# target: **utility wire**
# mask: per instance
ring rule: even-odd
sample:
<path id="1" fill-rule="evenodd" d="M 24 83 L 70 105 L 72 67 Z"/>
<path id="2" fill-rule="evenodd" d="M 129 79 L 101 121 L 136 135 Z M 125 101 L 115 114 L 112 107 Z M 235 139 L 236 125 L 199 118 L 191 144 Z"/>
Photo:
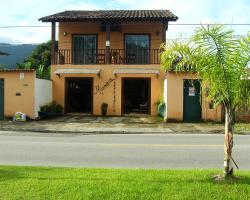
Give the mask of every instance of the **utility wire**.
<path id="1" fill-rule="evenodd" d="M 180 37 L 178 38 L 167 38 L 166 41 L 181 40 L 187 40 L 192 38 L 190 37 Z M 68 42 L 60 42 L 60 45 L 68 45 L 69 48 L 69 46 L 71 47 L 72 42 L 70 41 Z M 114 44 L 121 44 L 121 40 L 116 40 L 118 41 L 111 41 L 113 45 Z M 1 46 L 0 44 L 0 48 L 2 49 L 6 49 L 11 48 L 13 47 L 5 46 Z M 162 39 L 152 39 L 151 37 L 151 41 L 160 41 L 158 42 L 162 43 Z M 102 43 L 105 44 L 106 40 L 98 40 L 98 43 Z M 248 35 L 234 35 L 237 37 L 245 37 Z M 42 44 L 40 43 L 33 43 L 36 44 Z M 121 48 L 115 48 L 118 49 L 123 49 Z M 22 44 L 20 45 L 24 45 L 26 44 Z M 32 42 L 31 44 L 33 44 Z M 19 45 L 18 43 L 17 45 Z"/>
<path id="2" fill-rule="evenodd" d="M 193 26 L 200 25 L 211 25 L 209 26 L 218 25 L 222 25 L 229 26 L 233 25 L 234 26 L 239 26 L 237 25 L 242 26 L 246 26 L 244 25 L 249 26 L 250 24 L 250 23 L 231 23 L 233 24 L 229 23 L 178 23 L 174 24 L 170 23 L 169 25 L 177 25 L 190 26 L 195 25 Z"/>
<path id="3" fill-rule="evenodd" d="M 226 23 L 218 23 L 214 24 L 206 23 L 171 23 L 167 25 L 174 26 L 193 26 L 210 25 L 210 26 L 217 25 L 234 26 L 250 26 L 250 23 L 232 23 L 234 24 Z M 47 25 L 6 25 L 4 26 L 0 26 L 1 29 L 8 28 L 51 28 L 51 26 Z M 122 24 L 111 24 L 113 25 L 130 26 L 155 26 L 155 24 Z M 75 22 L 75 24 L 78 24 L 80 22 Z M 58 24 L 56 27 L 60 27 Z"/>

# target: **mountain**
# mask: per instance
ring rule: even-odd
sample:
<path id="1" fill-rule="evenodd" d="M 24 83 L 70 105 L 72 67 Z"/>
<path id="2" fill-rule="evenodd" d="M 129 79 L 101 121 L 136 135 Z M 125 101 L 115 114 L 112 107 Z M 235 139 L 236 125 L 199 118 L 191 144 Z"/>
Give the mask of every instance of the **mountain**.
<path id="1" fill-rule="evenodd" d="M 2 65 L 6 68 L 12 69 L 10 68 L 16 68 L 16 64 L 17 62 L 22 63 L 26 57 L 30 55 L 35 48 L 36 48 L 37 44 L 16 44 L 0 43 L 0 51 L 10 54 L 7 56 L 0 56 L 0 65 Z"/>

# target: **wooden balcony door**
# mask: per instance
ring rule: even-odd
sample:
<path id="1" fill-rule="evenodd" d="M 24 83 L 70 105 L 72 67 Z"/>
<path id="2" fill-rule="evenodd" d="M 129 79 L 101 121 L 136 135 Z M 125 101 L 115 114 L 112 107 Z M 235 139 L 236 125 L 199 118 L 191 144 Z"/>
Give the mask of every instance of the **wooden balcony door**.
<path id="1" fill-rule="evenodd" d="M 97 59 L 96 60 L 97 50 L 97 35 L 74 35 L 73 38 L 73 63 L 76 64 L 95 64 Z"/>
<path id="2" fill-rule="evenodd" d="M 145 34 L 144 35 L 132 34 L 126 34 L 125 37 L 125 43 L 126 59 L 126 63 L 129 64 L 149 64 L 150 60 L 149 58 L 150 56 L 150 36 Z"/>

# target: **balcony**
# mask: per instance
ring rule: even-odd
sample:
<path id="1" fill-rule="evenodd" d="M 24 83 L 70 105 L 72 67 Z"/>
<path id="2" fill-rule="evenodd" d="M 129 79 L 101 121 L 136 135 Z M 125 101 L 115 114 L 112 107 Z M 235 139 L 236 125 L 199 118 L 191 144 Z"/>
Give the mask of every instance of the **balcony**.
<path id="1" fill-rule="evenodd" d="M 73 64 L 78 65 L 91 64 L 89 65 L 100 64 L 159 64 L 160 60 L 159 56 L 160 50 L 158 49 L 131 49 L 127 50 L 121 49 L 113 49 L 109 50 L 103 49 L 91 49 L 79 50 L 63 49 L 59 49 L 59 50 L 55 52 L 54 64 Z"/>

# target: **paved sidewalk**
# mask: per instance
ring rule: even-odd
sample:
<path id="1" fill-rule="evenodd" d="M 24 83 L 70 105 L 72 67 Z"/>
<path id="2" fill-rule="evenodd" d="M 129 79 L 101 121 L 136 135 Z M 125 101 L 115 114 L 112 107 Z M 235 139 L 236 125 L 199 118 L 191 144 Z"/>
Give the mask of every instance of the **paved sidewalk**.
<path id="1" fill-rule="evenodd" d="M 22 122 L 0 121 L 0 130 L 5 131 L 23 131 L 30 132 L 63 133 L 71 133 L 94 134 L 119 134 L 138 133 L 144 134 L 151 133 L 160 133 L 164 134 L 169 133 L 210 133 L 212 134 L 223 133 L 224 129 L 224 125 L 220 124 L 206 123 L 166 123 L 161 119 L 157 117 L 143 116 L 102 117 L 90 116 L 62 116 L 53 119 L 45 120 Z"/>

